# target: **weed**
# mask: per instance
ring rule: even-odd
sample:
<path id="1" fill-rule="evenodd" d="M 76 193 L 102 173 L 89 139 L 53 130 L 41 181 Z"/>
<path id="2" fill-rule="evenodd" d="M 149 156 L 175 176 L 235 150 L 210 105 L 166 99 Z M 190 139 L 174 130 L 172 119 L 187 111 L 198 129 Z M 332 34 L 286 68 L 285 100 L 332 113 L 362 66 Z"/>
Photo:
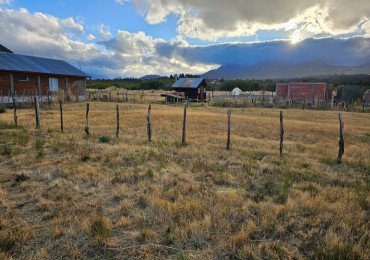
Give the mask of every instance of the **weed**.
<path id="1" fill-rule="evenodd" d="M 90 228 L 89 226 L 90 235 L 99 242 L 102 242 L 108 238 L 112 235 L 112 226 L 110 222 L 107 218 L 100 215 L 97 216 L 91 219 Z"/>
<path id="2" fill-rule="evenodd" d="M 104 135 L 99 137 L 99 142 L 102 143 L 110 143 L 111 141 L 111 137 Z"/>
<path id="3" fill-rule="evenodd" d="M 1 154 L 5 156 L 11 157 L 13 153 L 13 149 L 10 144 L 5 144 L 2 146 L 2 150 Z"/>
<path id="4" fill-rule="evenodd" d="M 36 157 L 38 159 L 42 159 L 40 158 L 44 157 L 45 152 L 44 151 L 44 140 L 40 137 L 36 137 L 35 141 Z"/>
<path id="5" fill-rule="evenodd" d="M 148 169 L 146 173 L 146 176 L 150 178 L 153 178 L 154 176 L 154 174 L 152 170 L 150 169 Z"/>

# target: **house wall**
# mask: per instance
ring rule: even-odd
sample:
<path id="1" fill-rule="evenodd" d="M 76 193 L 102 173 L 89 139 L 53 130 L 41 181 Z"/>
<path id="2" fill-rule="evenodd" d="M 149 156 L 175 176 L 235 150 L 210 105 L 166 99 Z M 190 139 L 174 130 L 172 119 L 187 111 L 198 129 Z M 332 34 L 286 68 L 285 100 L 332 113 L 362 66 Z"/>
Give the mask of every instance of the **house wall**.
<path id="1" fill-rule="evenodd" d="M 14 89 L 18 96 L 23 95 L 37 95 L 38 87 L 38 77 L 40 77 L 40 83 L 42 95 L 46 95 L 50 92 L 49 83 L 49 78 L 58 78 L 58 84 L 59 90 L 63 90 L 69 93 L 74 96 L 77 94 L 81 95 L 85 95 L 85 79 L 80 77 L 70 77 L 54 75 L 42 75 L 22 73 L 13 73 L 13 79 Z M 10 72 L 0 72 L 0 94 L 4 95 L 8 95 L 10 91 L 11 87 Z M 21 81 L 20 78 L 22 76 L 28 76 L 28 81 Z"/>
<path id="2" fill-rule="evenodd" d="M 331 99 L 332 96 L 333 86 L 332 84 L 320 83 L 276 83 L 276 97 L 279 98 L 297 100 L 305 100 L 303 99 L 310 100 L 318 99 L 320 100 Z"/>
<path id="3" fill-rule="evenodd" d="M 276 86 L 276 96 L 277 98 L 281 98 L 286 99 L 288 95 L 288 85 L 290 84 L 286 83 L 277 83 Z"/>

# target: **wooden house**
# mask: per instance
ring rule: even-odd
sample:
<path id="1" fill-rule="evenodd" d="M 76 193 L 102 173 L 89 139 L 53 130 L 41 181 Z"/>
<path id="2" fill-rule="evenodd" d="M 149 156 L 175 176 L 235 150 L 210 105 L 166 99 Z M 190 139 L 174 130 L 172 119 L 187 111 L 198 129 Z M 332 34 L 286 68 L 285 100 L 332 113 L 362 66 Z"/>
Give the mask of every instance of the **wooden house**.
<path id="1" fill-rule="evenodd" d="M 172 88 L 176 91 L 175 95 L 180 96 L 184 98 L 189 100 L 193 100 L 206 101 L 206 91 L 207 85 L 206 81 L 202 78 L 179 78 L 172 86 Z"/>
<path id="2" fill-rule="evenodd" d="M 16 54 L 1 45 L 0 48 L 0 95 L 5 96 L 11 96 L 15 95 L 19 96 L 26 95 L 36 95 L 41 96 L 50 94 L 63 90 L 74 96 L 84 96 L 86 88 L 86 79 L 90 76 L 66 62 L 61 60 L 52 59 Z"/>

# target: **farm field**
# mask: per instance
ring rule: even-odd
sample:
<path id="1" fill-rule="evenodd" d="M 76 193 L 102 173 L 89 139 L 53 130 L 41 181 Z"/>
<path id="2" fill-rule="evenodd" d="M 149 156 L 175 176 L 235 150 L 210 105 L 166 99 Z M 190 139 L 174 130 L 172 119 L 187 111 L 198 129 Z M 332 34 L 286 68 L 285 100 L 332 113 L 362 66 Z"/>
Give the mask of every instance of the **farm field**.
<path id="1" fill-rule="evenodd" d="M 370 259 L 370 113 L 341 112 L 344 121 L 345 147 L 342 165 L 336 164 L 339 136 L 338 112 L 332 111 L 284 110 L 284 123 L 285 137 L 283 159 L 279 155 L 279 109 L 236 108 L 231 111 L 231 151 L 226 151 L 227 125 L 227 109 L 190 104 L 187 113 L 187 145 L 182 147 L 181 138 L 183 107 L 154 104 L 151 111 L 152 143 L 148 142 L 146 128 L 147 104 L 119 103 L 121 132 L 116 139 L 116 118 L 115 103 L 90 103 L 90 136 L 85 135 L 85 103 L 64 104 L 64 133 L 60 132 L 59 106 L 41 110 L 41 130 L 35 130 L 34 109 L 18 109 L 18 128 L 13 125 L 13 113 L 11 109 L 0 115 L 0 259 L 249 259 L 301 259 L 309 258 L 332 259 Z"/>

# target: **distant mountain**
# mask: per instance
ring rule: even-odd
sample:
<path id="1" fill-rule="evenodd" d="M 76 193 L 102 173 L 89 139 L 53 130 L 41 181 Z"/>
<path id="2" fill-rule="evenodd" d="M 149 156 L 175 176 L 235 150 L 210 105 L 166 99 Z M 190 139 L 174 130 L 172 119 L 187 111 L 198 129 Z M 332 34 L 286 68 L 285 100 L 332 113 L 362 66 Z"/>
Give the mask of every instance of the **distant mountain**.
<path id="1" fill-rule="evenodd" d="M 159 75 L 146 75 L 138 79 L 144 80 L 153 79 L 157 79 L 163 77 Z"/>
<path id="2" fill-rule="evenodd" d="M 305 63 L 297 64 L 273 61 L 274 60 L 267 60 L 260 63 L 248 67 L 244 67 L 233 65 L 222 65 L 217 69 L 208 71 L 200 77 L 211 79 L 254 79 L 282 79 L 317 76 L 337 75 L 344 74 L 348 75 L 363 74 L 370 74 L 370 64 L 366 64 L 359 66 L 355 66 L 351 67 L 347 66 L 335 66 L 327 64 L 320 60 L 313 60 Z"/>

